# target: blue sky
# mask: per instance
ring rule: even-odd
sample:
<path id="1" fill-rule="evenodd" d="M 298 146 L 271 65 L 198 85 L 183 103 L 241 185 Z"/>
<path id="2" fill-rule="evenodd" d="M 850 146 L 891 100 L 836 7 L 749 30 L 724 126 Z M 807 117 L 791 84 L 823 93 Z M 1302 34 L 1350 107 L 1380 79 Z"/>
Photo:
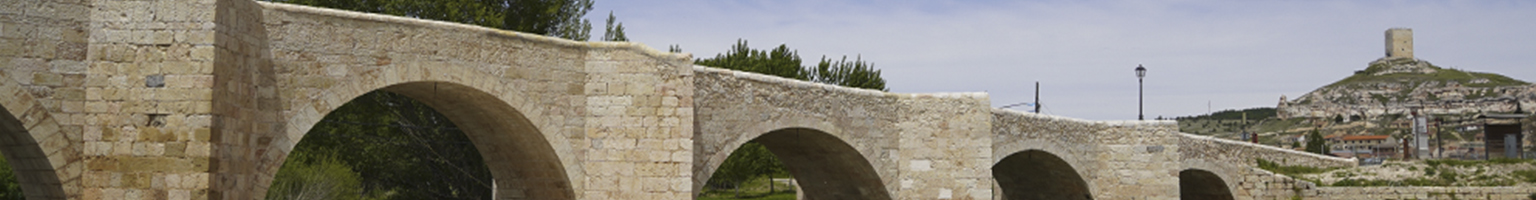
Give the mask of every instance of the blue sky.
<path id="1" fill-rule="evenodd" d="M 1526 81 L 1536 81 L 1536 1 L 993 1 L 867 1 L 811 0 L 768 1 L 664 0 L 599 1 L 588 17 L 599 27 L 610 10 L 624 23 L 630 40 L 663 50 L 674 43 L 697 58 L 713 56 L 728 49 L 738 38 L 748 40 L 752 48 L 765 49 L 785 43 L 810 63 L 822 57 L 861 56 L 882 70 L 892 92 L 909 93 L 959 92 L 989 92 L 994 107 L 1033 100 L 1035 80 L 1040 82 L 1045 113 L 1094 120 L 1136 119 L 1136 79 L 1133 70 L 1139 63 L 1150 69 L 1146 78 L 1146 111 L 1148 118 L 1206 114 L 1208 102 L 1213 110 L 1274 106 L 1281 95 L 1295 97 L 1342 78 L 1384 55 L 1384 30 L 1397 26 L 1414 29 L 1416 56 L 1443 67 L 1502 74 Z M 594 26 L 593 35 L 601 36 L 602 29 Z"/>

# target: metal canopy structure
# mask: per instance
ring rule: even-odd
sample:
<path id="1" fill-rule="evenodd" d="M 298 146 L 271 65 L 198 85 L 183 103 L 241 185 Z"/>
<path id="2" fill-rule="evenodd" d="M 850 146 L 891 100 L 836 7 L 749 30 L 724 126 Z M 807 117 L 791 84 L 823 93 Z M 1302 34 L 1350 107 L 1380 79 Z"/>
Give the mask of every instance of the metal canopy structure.
<path id="1" fill-rule="evenodd" d="M 1476 118 L 1482 120 L 1484 135 L 1485 148 L 1484 149 L 1485 157 L 1489 159 L 1502 158 L 1525 158 L 1522 154 L 1524 133 L 1522 129 L 1523 124 L 1528 122 L 1531 115 L 1520 113 L 1504 114 L 1482 114 Z"/>

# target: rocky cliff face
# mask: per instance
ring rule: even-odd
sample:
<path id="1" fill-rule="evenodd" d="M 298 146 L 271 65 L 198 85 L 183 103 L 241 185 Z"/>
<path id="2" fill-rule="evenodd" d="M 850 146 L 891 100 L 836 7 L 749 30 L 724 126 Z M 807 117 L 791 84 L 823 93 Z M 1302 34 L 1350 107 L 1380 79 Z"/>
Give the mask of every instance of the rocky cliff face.
<path id="1" fill-rule="evenodd" d="M 1426 61 L 1408 58 L 1384 58 L 1372 62 L 1365 70 L 1356 71 L 1354 75 L 1329 85 L 1317 89 L 1291 101 L 1282 96 L 1276 113 L 1280 118 L 1303 117 L 1315 117 L 1328 118 L 1340 116 L 1347 118 L 1354 116 L 1369 118 L 1395 114 L 1406 115 L 1415 108 L 1429 114 L 1471 114 L 1487 112 L 1513 112 L 1518 104 L 1526 111 L 1531 111 L 1536 99 L 1536 85 L 1496 74 L 1463 71 L 1438 67 Z"/>

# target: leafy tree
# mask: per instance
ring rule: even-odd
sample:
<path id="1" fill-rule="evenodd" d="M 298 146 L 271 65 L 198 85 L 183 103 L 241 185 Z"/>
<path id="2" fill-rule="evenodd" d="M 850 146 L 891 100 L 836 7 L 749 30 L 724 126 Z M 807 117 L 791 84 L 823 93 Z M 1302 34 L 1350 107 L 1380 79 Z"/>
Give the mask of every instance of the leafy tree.
<path id="1" fill-rule="evenodd" d="M 590 22 L 582 18 L 592 9 L 593 4 L 591 0 L 415 0 L 268 0 L 270 1 L 305 5 L 363 12 L 384 14 L 434 20 L 449 21 L 557 37 L 581 41 L 587 41 L 591 27 Z"/>
<path id="2" fill-rule="evenodd" d="M 1308 152 L 1320 154 L 1327 154 L 1327 150 L 1325 144 L 1325 142 L 1322 136 L 1318 130 L 1313 129 L 1306 139 L 1306 146 L 1305 150 Z"/>
<path id="3" fill-rule="evenodd" d="M 736 189 L 738 197 L 740 194 L 740 184 L 753 178 L 786 172 L 786 170 L 780 161 L 764 146 L 759 143 L 753 142 L 749 142 L 744 144 L 734 152 L 720 165 L 707 182 L 707 184 L 715 186 L 724 186 L 730 188 Z"/>
<path id="4" fill-rule="evenodd" d="M 860 88 L 874 89 L 886 91 L 885 82 L 880 75 L 880 70 L 873 68 L 873 64 L 868 63 L 862 60 L 860 55 L 855 61 L 849 62 L 844 55 L 841 60 L 835 61 L 830 60 L 823 56 L 820 62 L 815 68 L 813 76 L 813 81 L 844 86 Z"/>
<path id="5" fill-rule="evenodd" d="M 317 155 L 304 152 L 295 152 L 283 166 L 274 179 L 269 192 L 268 199 L 295 200 L 349 199 L 377 199 L 376 196 L 387 196 L 390 192 L 377 192 L 371 195 L 363 195 L 362 190 L 361 177 L 346 164 L 332 155 Z"/>
<path id="6" fill-rule="evenodd" d="M 861 56 L 852 61 L 848 61 L 845 56 L 840 60 L 831 60 L 823 56 L 818 66 L 810 67 L 801 67 L 802 60 L 797 52 L 782 44 L 772 50 L 759 50 L 749 48 L 746 40 L 740 40 L 728 51 L 711 58 L 697 59 L 694 64 L 728 69 L 758 73 L 794 79 L 824 83 L 850 87 L 885 90 L 885 82 L 880 75 L 880 70 L 874 69 L 873 64 L 862 60 Z M 675 51 L 682 51 L 674 46 Z"/>
<path id="7" fill-rule="evenodd" d="M 605 34 L 604 32 L 603 41 L 629 41 L 627 37 L 624 32 L 624 28 L 622 23 L 618 23 L 615 17 L 611 11 L 610 14 L 606 21 Z"/>
<path id="8" fill-rule="evenodd" d="M 695 60 L 696 64 L 735 70 L 751 72 L 807 81 L 811 77 L 809 72 L 800 66 L 802 61 L 796 51 L 789 50 L 787 46 L 782 44 L 771 50 L 764 51 L 748 48 L 746 40 L 740 40 L 728 51 L 711 58 Z"/>
<path id="9" fill-rule="evenodd" d="M 480 199 L 489 198 L 491 191 L 490 173 L 478 151 L 465 134 L 444 116 L 423 103 L 396 93 L 374 91 L 356 98 L 328 114 L 297 144 L 286 162 L 304 162 L 308 157 L 301 155 L 332 156 L 348 166 L 360 175 L 363 193 L 394 191 L 389 199 Z M 277 190 L 270 190 L 268 197 L 284 196 Z M 285 164 L 278 175 L 280 180 L 287 169 Z"/>
<path id="10" fill-rule="evenodd" d="M 0 199 L 9 200 L 15 199 L 16 200 L 25 199 L 19 181 L 15 175 L 13 170 L 6 159 L 2 156 L 0 156 Z"/>

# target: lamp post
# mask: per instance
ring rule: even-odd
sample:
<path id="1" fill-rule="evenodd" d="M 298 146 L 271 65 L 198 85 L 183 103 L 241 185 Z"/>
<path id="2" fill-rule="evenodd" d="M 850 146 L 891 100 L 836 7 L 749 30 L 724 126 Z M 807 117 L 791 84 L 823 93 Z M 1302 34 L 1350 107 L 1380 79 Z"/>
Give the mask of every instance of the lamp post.
<path id="1" fill-rule="evenodd" d="M 1137 68 L 1135 68 L 1136 75 L 1138 78 L 1138 120 L 1144 120 L 1144 102 L 1143 104 L 1144 96 L 1144 86 L 1143 79 L 1146 73 L 1146 68 L 1145 68 L 1139 64 Z"/>

